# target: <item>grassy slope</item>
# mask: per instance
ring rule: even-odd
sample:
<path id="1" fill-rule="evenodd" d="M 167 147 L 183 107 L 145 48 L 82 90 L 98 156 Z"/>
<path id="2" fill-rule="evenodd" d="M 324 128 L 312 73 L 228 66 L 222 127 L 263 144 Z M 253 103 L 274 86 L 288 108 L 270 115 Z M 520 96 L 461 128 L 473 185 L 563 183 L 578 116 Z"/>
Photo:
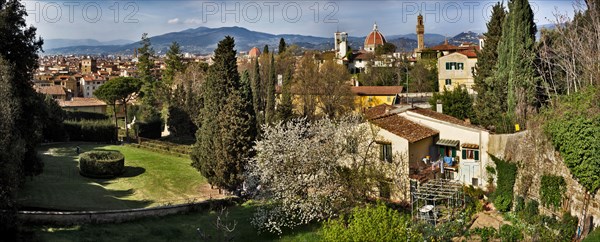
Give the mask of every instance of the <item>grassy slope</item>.
<path id="1" fill-rule="evenodd" d="M 152 206 L 168 203 L 181 203 L 202 195 L 198 193 L 200 186 L 206 184 L 206 179 L 199 174 L 190 164 L 190 160 L 125 146 L 111 146 L 84 144 L 80 145 L 83 152 L 95 149 L 118 150 L 124 154 L 126 170 L 122 177 L 111 179 L 96 179 L 86 178 L 79 175 L 77 157 L 75 151 L 76 144 L 60 144 L 62 145 L 46 146 L 40 147 L 38 151 L 45 164 L 44 171 L 41 175 L 28 180 L 18 196 L 19 203 L 23 206 L 70 210 L 95 210 L 137 208 Z"/>
<path id="2" fill-rule="evenodd" d="M 591 232 L 583 241 L 584 242 L 596 242 L 600 241 L 600 228 L 597 228 Z"/>
<path id="3" fill-rule="evenodd" d="M 216 220 L 217 212 L 198 212 L 184 215 L 173 215 L 159 218 L 145 219 L 133 222 L 118 224 L 88 225 L 62 228 L 39 227 L 33 228 L 42 241 L 164 241 L 202 241 L 196 231 L 197 227 L 210 234 L 214 233 L 214 224 Z M 254 228 L 250 225 L 250 219 L 254 211 L 254 207 L 250 205 L 244 205 L 240 206 L 229 208 L 228 220 L 237 222 L 234 233 L 234 241 L 319 241 L 318 225 L 303 227 L 297 230 L 287 232 L 280 238 L 274 235 L 266 233 L 258 234 Z"/>

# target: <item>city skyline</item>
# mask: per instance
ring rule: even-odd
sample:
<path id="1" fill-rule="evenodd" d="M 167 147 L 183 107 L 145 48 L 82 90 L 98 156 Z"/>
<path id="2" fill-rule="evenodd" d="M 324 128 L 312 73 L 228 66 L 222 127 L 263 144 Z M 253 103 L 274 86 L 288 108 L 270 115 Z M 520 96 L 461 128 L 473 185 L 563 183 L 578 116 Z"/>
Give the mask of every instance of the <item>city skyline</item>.
<path id="1" fill-rule="evenodd" d="M 137 41 L 144 32 L 152 36 L 193 28 L 204 27 L 215 28 L 219 27 L 238 26 L 261 32 L 276 34 L 296 34 L 329 37 L 336 31 L 348 32 L 352 36 L 366 36 L 372 29 L 373 23 L 377 23 L 381 32 L 386 35 L 409 34 L 415 32 L 416 17 L 420 12 L 425 18 L 425 32 L 453 36 L 459 33 L 469 31 L 483 33 L 494 1 L 312 1 L 182 1 L 134 1 L 130 2 L 94 1 L 71 2 L 67 1 L 24 1 L 28 13 L 27 24 L 37 26 L 39 35 L 45 39 L 95 39 L 101 41 L 108 41 L 118 39 Z M 573 12 L 573 1 L 531 1 L 537 25 L 551 24 L 556 10 L 565 15 Z"/>

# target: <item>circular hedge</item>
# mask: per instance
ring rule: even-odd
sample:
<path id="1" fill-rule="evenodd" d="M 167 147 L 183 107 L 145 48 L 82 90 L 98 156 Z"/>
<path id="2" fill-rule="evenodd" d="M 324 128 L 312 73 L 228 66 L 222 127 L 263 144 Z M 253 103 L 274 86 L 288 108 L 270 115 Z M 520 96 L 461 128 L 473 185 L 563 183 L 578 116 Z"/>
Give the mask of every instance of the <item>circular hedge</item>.
<path id="1" fill-rule="evenodd" d="M 80 174 L 87 177 L 98 178 L 111 178 L 119 175 L 123 173 L 124 169 L 124 156 L 120 152 L 116 151 L 90 151 L 84 153 L 80 155 L 79 160 L 79 166 Z"/>

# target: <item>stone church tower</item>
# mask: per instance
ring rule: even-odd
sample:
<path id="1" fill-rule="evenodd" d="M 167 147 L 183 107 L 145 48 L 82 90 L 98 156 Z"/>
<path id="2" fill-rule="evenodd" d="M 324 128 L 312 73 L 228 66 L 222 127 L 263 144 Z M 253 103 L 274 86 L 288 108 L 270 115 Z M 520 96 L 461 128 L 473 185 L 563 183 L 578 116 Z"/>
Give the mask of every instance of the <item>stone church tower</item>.
<path id="1" fill-rule="evenodd" d="M 423 17 L 420 13 L 418 16 L 416 29 L 418 44 L 417 48 L 417 52 L 418 52 L 422 51 L 425 47 L 424 42 L 424 31 L 425 29 L 423 21 Z"/>

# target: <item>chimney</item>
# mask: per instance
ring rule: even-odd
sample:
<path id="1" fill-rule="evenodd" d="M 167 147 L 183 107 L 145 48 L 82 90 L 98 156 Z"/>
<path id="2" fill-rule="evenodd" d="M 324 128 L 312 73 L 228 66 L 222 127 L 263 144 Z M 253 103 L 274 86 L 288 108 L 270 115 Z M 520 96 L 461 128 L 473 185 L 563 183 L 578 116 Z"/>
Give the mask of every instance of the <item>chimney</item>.
<path id="1" fill-rule="evenodd" d="M 438 113 L 443 113 L 443 106 L 441 101 L 439 100 L 438 100 L 436 105 L 436 109 Z"/>

